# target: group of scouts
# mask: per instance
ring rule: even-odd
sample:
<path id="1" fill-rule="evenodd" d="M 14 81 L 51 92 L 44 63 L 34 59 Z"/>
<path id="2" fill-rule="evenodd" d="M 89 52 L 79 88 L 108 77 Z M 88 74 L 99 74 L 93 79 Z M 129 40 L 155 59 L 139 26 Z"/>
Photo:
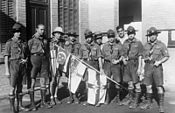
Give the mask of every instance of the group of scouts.
<path id="1" fill-rule="evenodd" d="M 79 59 L 97 70 L 102 74 L 104 74 L 118 83 L 115 86 L 116 91 L 116 95 L 112 101 L 120 105 L 128 105 L 131 109 L 139 107 L 142 109 L 147 109 L 151 108 L 153 96 L 153 85 L 157 89 L 159 112 L 164 113 L 164 98 L 163 75 L 163 69 L 162 64 L 168 60 L 169 56 L 167 48 L 164 43 L 163 43 L 157 39 L 159 32 L 155 27 L 148 28 L 146 37 L 148 38 L 147 43 L 143 46 L 142 42 L 135 38 L 136 32 L 134 27 L 130 26 L 127 28 L 126 33 L 123 27 L 121 26 L 116 27 L 117 36 L 115 31 L 111 29 L 106 32 L 106 36 L 108 37 L 108 41 L 103 44 L 102 40 L 104 33 L 97 32 L 93 33 L 89 29 L 85 30 L 84 34 L 86 43 L 80 44 L 77 40 L 78 35 L 74 32 L 64 33 L 62 27 L 56 27 L 52 33 L 53 37 L 50 39 L 44 36 L 45 28 L 44 24 L 39 24 L 36 28 L 36 32 L 27 43 L 21 39 L 21 26 L 19 23 L 15 23 L 12 29 L 13 37 L 6 42 L 5 53 L 5 75 L 9 77 L 10 84 L 11 88 L 9 95 L 10 105 L 13 113 L 17 113 L 22 110 L 23 111 L 36 111 L 37 109 L 34 98 L 34 90 L 37 76 L 38 77 L 39 75 L 40 81 L 41 100 L 40 107 L 52 108 L 51 107 L 57 104 L 61 104 L 61 100 L 57 99 L 57 95 L 59 87 L 60 77 L 63 75 L 69 77 L 68 73 L 63 72 L 63 67 L 60 65 L 55 71 L 50 61 L 53 57 L 50 55 L 50 51 L 54 49 L 57 50 L 57 46 L 63 48 L 67 51 L 74 55 Z M 26 63 L 30 63 L 31 65 L 30 75 L 31 81 L 29 92 L 31 103 L 30 109 L 23 107 L 22 102 L 22 85 L 23 77 L 26 72 L 24 68 L 26 68 Z M 48 104 L 46 101 L 46 81 L 49 76 L 51 78 L 50 85 L 50 101 Z M 145 104 L 139 106 L 141 98 L 141 93 L 142 91 L 141 84 L 144 84 L 146 87 L 146 97 Z M 67 103 L 80 103 L 78 96 L 77 98 L 78 89 L 75 95 L 70 92 L 70 96 Z M 106 100 L 104 104 L 109 104 L 111 100 L 109 90 L 111 85 L 111 81 L 109 79 L 107 82 L 107 87 Z M 122 87 L 124 83 L 128 85 L 123 89 L 126 89 L 128 93 L 125 98 L 121 100 L 120 96 Z M 87 79 L 86 73 L 82 79 L 86 85 Z M 15 97 L 17 101 L 17 106 L 15 106 Z M 87 105 L 86 101 L 83 105 Z M 98 104 L 95 106 L 99 106 L 102 104 Z M 87 85 L 85 89 L 87 89 Z"/>

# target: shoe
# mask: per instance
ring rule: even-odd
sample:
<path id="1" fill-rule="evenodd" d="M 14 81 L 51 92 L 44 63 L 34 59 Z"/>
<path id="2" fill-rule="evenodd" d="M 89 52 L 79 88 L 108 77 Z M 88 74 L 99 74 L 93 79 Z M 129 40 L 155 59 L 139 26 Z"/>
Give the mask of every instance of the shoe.
<path id="1" fill-rule="evenodd" d="M 83 102 L 83 106 L 87 106 L 89 104 L 87 102 Z"/>
<path id="2" fill-rule="evenodd" d="M 136 92 L 136 96 L 133 103 L 129 106 L 130 109 L 134 109 L 138 107 L 140 96 L 140 92 Z"/>
<path id="3" fill-rule="evenodd" d="M 68 99 L 67 104 L 71 104 L 75 101 L 71 98 L 69 98 L 69 101 Z"/>
<path id="4" fill-rule="evenodd" d="M 101 105 L 101 103 L 98 103 L 94 106 L 96 107 L 100 107 Z"/>
<path id="5" fill-rule="evenodd" d="M 53 97 L 50 102 L 51 107 L 52 106 L 56 105 L 56 103 Z"/>
<path id="6" fill-rule="evenodd" d="M 46 90 L 45 89 L 41 89 L 41 100 L 40 107 L 43 108 L 44 107 L 48 109 L 52 107 L 52 106 L 45 102 L 46 98 L 45 100 L 46 96 Z"/>
<path id="7" fill-rule="evenodd" d="M 56 104 L 61 104 L 63 103 L 59 100 L 58 99 L 56 96 L 55 99 Z"/>

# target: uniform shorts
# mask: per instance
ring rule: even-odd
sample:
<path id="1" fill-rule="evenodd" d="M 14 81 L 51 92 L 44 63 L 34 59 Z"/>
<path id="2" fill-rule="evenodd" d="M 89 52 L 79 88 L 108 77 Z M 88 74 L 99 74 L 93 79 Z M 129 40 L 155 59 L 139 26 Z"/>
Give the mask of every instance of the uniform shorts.
<path id="1" fill-rule="evenodd" d="M 115 65 L 109 62 L 106 62 L 105 60 L 103 68 L 104 70 L 104 72 L 107 76 L 111 78 L 112 76 L 113 78 L 116 82 L 121 82 L 121 73 L 119 72 L 121 72 L 120 68 L 120 64 L 115 64 Z"/>
<path id="2" fill-rule="evenodd" d="M 139 82 L 139 79 L 137 74 L 138 64 L 138 60 L 129 60 L 127 64 L 124 68 L 123 79 L 124 83 L 125 82 L 133 81 L 131 82 L 135 83 Z"/>
<path id="3" fill-rule="evenodd" d="M 22 87 L 23 75 L 25 75 L 26 69 L 25 64 L 20 64 L 20 60 L 13 60 L 11 61 L 10 62 L 10 79 L 9 77 L 10 81 L 10 85 L 15 88 L 16 87 L 17 87 L 17 91 L 20 92 L 22 92 Z"/>
<path id="4" fill-rule="evenodd" d="M 35 79 L 37 76 L 38 75 L 40 75 L 40 77 L 45 78 L 50 77 L 48 76 L 49 74 L 49 61 L 48 57 L 44 56 L 38 56 L 32 55 L 31 58 L 32 69 L 31 72 L 31 78 Z"/>
<path id="5" fill-rule="evenodd" d="M 148 87 L 148 85 L 152 85 L 153 83 L 157 86 L 162 86 L 163 84 L 163 69 L 162 65 L 161 65 L 157 67 L 152 65 L 154 64 L 148 64 L 147 62 L 145 65 L 145 77 L 144 75 L 145 79 L 144 77 L 144 82 Z"/>

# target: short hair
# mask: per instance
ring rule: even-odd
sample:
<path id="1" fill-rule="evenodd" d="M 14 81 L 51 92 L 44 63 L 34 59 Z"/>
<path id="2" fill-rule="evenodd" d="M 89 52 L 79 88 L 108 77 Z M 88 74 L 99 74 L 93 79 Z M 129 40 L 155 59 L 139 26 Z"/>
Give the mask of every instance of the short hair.
<path id="1" fill-rule="evenodd" d="M 120 29 L 124 30 L 124 27 L 122 26 L 117 26 L 116 28 L 116 32 L 117 31 Z"/>
<path id="2" fill-rule="evenodd" d="M 44 26 L 45 28 L 44 24 L 39 24 L 35 27 L 38 28 L 40 27 L 38 26 Z"/>

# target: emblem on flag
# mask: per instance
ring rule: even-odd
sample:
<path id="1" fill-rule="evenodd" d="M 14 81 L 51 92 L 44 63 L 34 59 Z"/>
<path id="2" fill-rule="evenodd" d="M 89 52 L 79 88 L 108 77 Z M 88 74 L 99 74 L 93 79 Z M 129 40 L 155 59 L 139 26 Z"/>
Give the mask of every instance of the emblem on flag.
<path id="1" fill-rule="evenodd" d="M 72 93 L 75 93 L 78 88 L 79 85 L 84 74 L 86 70 L 86 66 L 78 60 L 74 57 L 76 56 L 72 56 L 71 60 L 69 61 L 71 61 L 70 65 L 71 63 L 69 70 L 70 68 L 69 73 L 69 83 L 68 81 L 69 85 L 69 88 Z"/>
<path id="2" fill-rule="evenodd" d="M 62 48 L 59 48 L 57 55 L 57 62 L 62 65 L 64 64 L 66 60 L 68 55 L 67 51 Z"/>
<path id="3" fill-rule="evenodd" d="M 98 76 L 99 72 L 98 74 L 95 70 L 89 68 L 87 71 L 88 71 L 88 97 L 87 102 L 90 104 L 95 105 L 99 103 L 103 103 L 105 102 L 106 90 L 106 86 L 107 80 L 105 76 L 99 75 Z"/>

